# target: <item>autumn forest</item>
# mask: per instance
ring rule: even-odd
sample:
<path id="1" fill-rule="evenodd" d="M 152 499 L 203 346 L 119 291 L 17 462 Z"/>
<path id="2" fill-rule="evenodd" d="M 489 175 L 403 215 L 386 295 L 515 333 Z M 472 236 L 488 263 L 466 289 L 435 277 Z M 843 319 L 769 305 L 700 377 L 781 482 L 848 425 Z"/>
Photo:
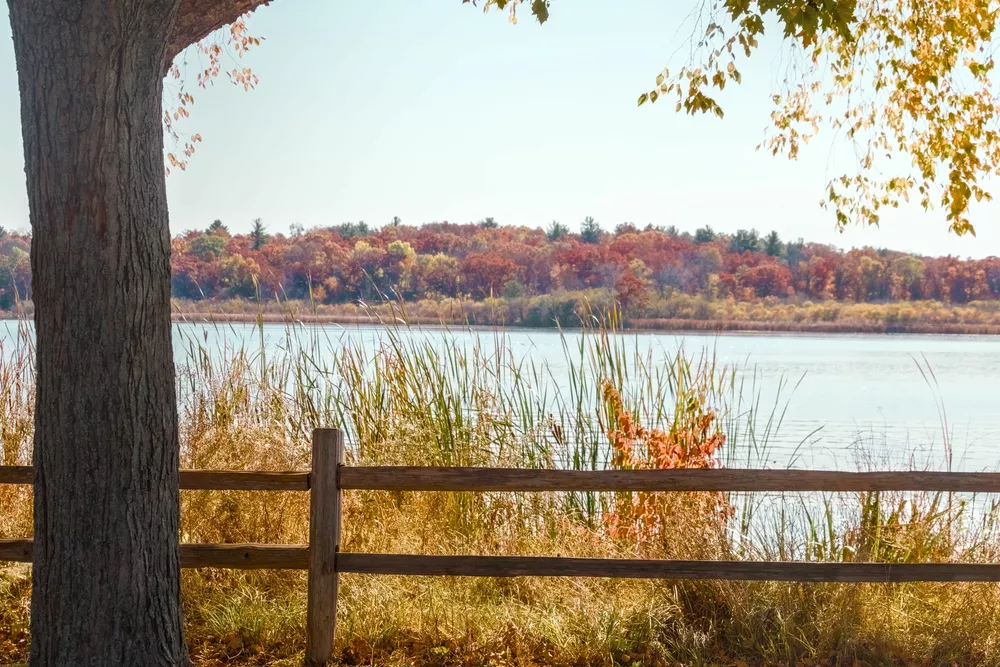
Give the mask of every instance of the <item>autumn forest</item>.
<path id="1" fill-rule="evenodd" d="M 885 304 L 922 301 L 953 307 L 969 304 L 993 312 L 991 301 L 1000 299 L 1000 258 L 919 257 L 886 249 L 867 248 L 847 250 L 746 230 L 724 235 L 707 226 L 692 231 L 624 223 L 608 229 L 588 216 L 575 232 L 557 221 L 543 228 L 503 226 L 491 218 L 468 224 L 436 222 L 411 227 L 397 219 L 378 230 L 362 222 L 308 229 L 293 224 L 289 233 L 273 233 L 258 219 L 249 234 L 233 234 L 221 220 L 177 236 L 172 241 L 172 290 L 174 298 L 196 311 L 206 311 L 219 302 L 300 301 L 322 306 L 386 301 L 521 304 L 521 309 L 507 315 L 511 322 L 543 327 L 572 320 L 588 302 L 601 308 L 616 305 L 627 317 L 702 320 L 742 319 L 732 309 L 744 304 L 773 309 L 781 307 L 818 307 L 822 304 Z M 0 306 L 7 311 L 31 299 L 29 236 L 6 232 L 0 240 Z"/>

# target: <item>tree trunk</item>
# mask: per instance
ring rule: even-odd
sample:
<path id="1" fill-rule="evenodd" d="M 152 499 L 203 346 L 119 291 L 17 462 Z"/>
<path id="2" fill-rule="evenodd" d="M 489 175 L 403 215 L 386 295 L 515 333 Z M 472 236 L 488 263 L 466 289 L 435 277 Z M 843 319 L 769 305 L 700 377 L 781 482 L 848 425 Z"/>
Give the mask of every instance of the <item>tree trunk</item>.
<path id="1" fill-rule="evenodd" d="M 170 319 L 170 244 L 163 163 L 162 92 L 168 36 L 179 0 L 9 0 L 21 99 L 22 126 L 33 241 L 31 255 L 37 341 L 37 402 L 34 449 L 35 498 L 31 665 L 44 666 L 187 665 L 182 626 L 178 549 L 179 502 L 178 483 L 179 448 Z"/>

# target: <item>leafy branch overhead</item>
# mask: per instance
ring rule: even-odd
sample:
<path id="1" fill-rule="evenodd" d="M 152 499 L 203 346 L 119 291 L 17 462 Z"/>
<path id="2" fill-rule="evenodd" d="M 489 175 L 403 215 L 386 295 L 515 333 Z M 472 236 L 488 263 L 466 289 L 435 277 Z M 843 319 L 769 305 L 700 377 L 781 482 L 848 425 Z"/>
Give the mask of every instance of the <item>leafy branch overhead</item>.
<path id="1" fill-rule="evenodd" d="M 189 58 L 198 58 L 195 81 L 199 88 L 206 88 L 224 74 L 233 85 L 249 90 L 255 88 L 259 78 L 250 68 L 242 65 L 229 68 L 228 55 L 233 65 L 237 65 L 251 48 L 259 46 L 263 38 L 250 35 L 247 26 L 248 14 L 241 14 L 213 34 L 201 36 L 197 42 L 186 47 L 180 47 L 183 55 L 171 63 L 167 72 L 167 83 L 165 87 L 164 134 L 172 140 L 177 149 L 166 152 L 167 174 L 173 168 L 184 170 L 202 138 L 199 133 L 182 136 L 176 124 L 190 116 L 190 108 L 196 100 L 187 87 L 182 71 L 190 71 Z M 191 29 L 190 35 L 200 34 L 223 19 L 218 18 L 200 30 Z M 255 6 L 267 3 L 249 2 L 237 6 Z M 189 0 L 185 5 L 195 4 L 194 0 Z"/>
<path id="2" fill-rule="evenodd" d="M 485 0 L 482 4 L 484 11 L 489 11 L 494 8 L 501 10 L 508 10 L 511 23 L 517 24 L 517 8 L 528 0 Z M 535 18 L 540 24 L 544 24 L 549 18 L 549 0 L 531 0 L 530 5 L 530 11 Z M 463 5 L 471 3 L 474 7 L 479 5 L 478 0 L 462 0 Z"/>
<path id="3" fill-rule="evenodd" d="M 994 68 L 993 43 L 1000 4 L 988 0 L 723 0 L 705 7 L 706 28 L 696 36 L 692 60 L 673 75 L 666 69 L 656 76 L 655 86 L 638 97 L 639 106 L 670 95 L 679 113 L 709 113 L 722 118 L 725 113 L 716 96 L 730 83 L 741 83 L 740 60 L 754 55 L 767 26 L 777 26 L 788 44 L 801 55 L 804 65 L 775 96 L 767 137 L 758 147 L 794 160 L 802 147 L 824 127 L 852 141 L 857 159 L 855 169 L 829 181 L 822 205 L 833 210 L 839 228 L 852 223 L 879 224 L 883 210 L 916 199 L 926 211 L 940 206 L 951 230 L 958 234 L 975 233 L 970 211 L 972 203 L 992 199 L 982 182 L 1000 171 L 1000 108 L 990 86 Z M 514 21 L 517 1 L 487 0 L 486 7 L 509 8 Z M 540 21 L 548 17 L 548 3 L 534 2 L 545 5 Z"/>
<path id="4" fill-rule="evenodd" d="M 999 7 L 988 0 L 925 0 L 790 2 L 779 0 L 731 0 L 711 8 L 707 27 L 697 42 L 693 62 L 672 76 L 666 69 L 656 77 L 656 87 L 638 97 L 639 106 L 667 95 L 675 96 L 677 112 L 724 114 L 715 96 L 730 82 L 741 82 L 738 59 L 752 56 L 769 20 L 774 19 L 783 27 L 784 36 L 802 56 L 806 67 L 775 96 L 768 133 L 760 148 L 795 159 L 803 145 L 825 127 L 851 140 L 857 158 L 855 171 L 830 180 L 822 205 L 832 209 L 840 229 L 851 223 L 878 224 L 883 210 L 916 199 L 926 211 L 941 206 L 950 230 L 958 234 L 975 233 L 969 212 L 972 203 L 992 199 L 982 182 L 1000 171 L 1000 136 L 996 127 L 1000 108 L 992 91 L 993 43 Z"/>

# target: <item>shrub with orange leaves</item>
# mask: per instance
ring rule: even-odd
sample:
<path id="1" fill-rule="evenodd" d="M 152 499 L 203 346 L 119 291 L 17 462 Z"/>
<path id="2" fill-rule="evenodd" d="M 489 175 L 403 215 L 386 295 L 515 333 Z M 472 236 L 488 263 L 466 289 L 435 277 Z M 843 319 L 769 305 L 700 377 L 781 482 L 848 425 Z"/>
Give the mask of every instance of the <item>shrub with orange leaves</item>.
<path id="1" fill-rule="evenodd" d="M 726 436 L 721 430 L 715 410 L 709 406 L 704 392 L 693 386 L 680 392 L 669 429 L 648 428 L 638 423 L 631 411 L 627 409 L 619 391 L 611 380 L 605 379 L 600 386 L 607 435 L 612 452 L 611 467 L 622 470 L 655 469 L 709 468 L 719 465 L 718 453 L 726 444 Z M 705 546 L 724 534 L 725 519 L 732 513 L 726 497 L 719 493 L 682 493 L 624 492 L 615 494 L 605 514 L 605 528 L 609 535 L 640 547 L 655 547 L 678 555 L 698 546 Z M 702 535 L 703 540 L 691 540 L 694 535 Z M 671 538 L 684 535 L 682 541 Z"/>

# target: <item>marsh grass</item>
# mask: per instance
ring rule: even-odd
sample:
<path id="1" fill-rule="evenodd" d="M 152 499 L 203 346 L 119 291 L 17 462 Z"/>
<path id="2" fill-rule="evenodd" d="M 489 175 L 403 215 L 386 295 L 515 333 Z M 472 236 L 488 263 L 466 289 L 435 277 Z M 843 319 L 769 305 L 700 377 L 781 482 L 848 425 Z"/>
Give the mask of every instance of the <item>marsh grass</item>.
<path id="1" fill-rule="evenodd" d="M 640 308 L 631 308 L 628 314 L 629 328 L 649 330 L 826 332 L 991 334 L 1000 334 L 1000 301 L 975 301 L 959 304 L 925 300 L 881 303 L 860 303 L 831 300 L 814 302 L 800 297 L 785 299 L 769 297 L 748 301 L 669 292 L 661 296 L 653 296 Z M 444 322 L 454 325 L 553 327 L 559 322 L 573 324 L 593 311 L 614 308 L 615 294 L 609 289 L 589 289 L 515 298 L 496 297 L 478 301 L 459 298 L 425 299 L 409 303 L 406 308 L 406 321 L 414 325 L 437 325 Z M 390 318 L 396 304 L 317 304 L 310 301 L 265 301 L 262 305 L 247 300 L 215 301 L 174 301 L 174 311 L 177 318 L 189 317 L 218 322 L 233 321 L 254 321 L 259 317 L 273 323 L 286 322 L 290 314 L 300 321 L 368 324 L 374 311 L 383 318 Z"/>
<path id="2" fill-rule="evenodd" d="M 177 341 L 183 467 L 258 470 L 308 469 L 310 430 L 338 424 L 347 432 L 350 463 L 585 468 L 661 465 L 664 442 L 684 444 L 669 465 L 753 464 L 763 460 L 784 416 L 788 396 L 761 397 L 752 369 L 724 367 L 708 352 L 646 350 L 619 330 L 616 314 L 590 319 L 584 334 L 562 336 L 562 358 L 542 360 L 513 344 L 503 331 L 408 330 L 405 309 L 396 305 L 382 311 L 388 325 L 363 342 L 328 328 L 289 324 L 281 341 L 267 341 L 261 325 L 253 336 L 217 323 Z M 814 665 L 833 664 L 1000 665 L 1000 590 L 988 584 L 815 585 L 757 582 L 662 582 L 589 579 L 384 577 L 342 576 L 336 656 L 346 665 Z M 343 550 L 441 554 L 505 554 L 619 557 L 920 562 L 997 560 L 1000 538 L 992 499 L 923 494 L 741 494 L 705 502 L 710 494 L 658 494 L 655 499 L 588 493 L 561 494 L 354 492 L 345 494 Z M 305 575 L 299 572 L 184 570 L 183 585 L 188 638 L 195 660 L 200 665 L 301 663 L 305 632 Z M 182 495 L 182 540 L 193 542 L 306 543 L 308 494 L 184 491 Z M 30 330 L 25 329 L 0 360 L 0 435 L 5 465 L 30 461 L 32 388 Z M 29 579 L 26 567 L 0 570 L 0 663 L 26 658 Z M 31 534 L 30 497 L 22 487 L 0 487 L 0 538 Z M 707 458 L 685 453 L 703 437 L 725 438 Z M 626 518 L 656 534 L 611 529 L 610 517 Z M 629 457 L 615 456 L 616 444 L 628 440 Z M 708 415 L 711 425 L 700 431 L 688 427 Z M 612 406 L 603 387 L 612 387 L 620 400 Z"/>

